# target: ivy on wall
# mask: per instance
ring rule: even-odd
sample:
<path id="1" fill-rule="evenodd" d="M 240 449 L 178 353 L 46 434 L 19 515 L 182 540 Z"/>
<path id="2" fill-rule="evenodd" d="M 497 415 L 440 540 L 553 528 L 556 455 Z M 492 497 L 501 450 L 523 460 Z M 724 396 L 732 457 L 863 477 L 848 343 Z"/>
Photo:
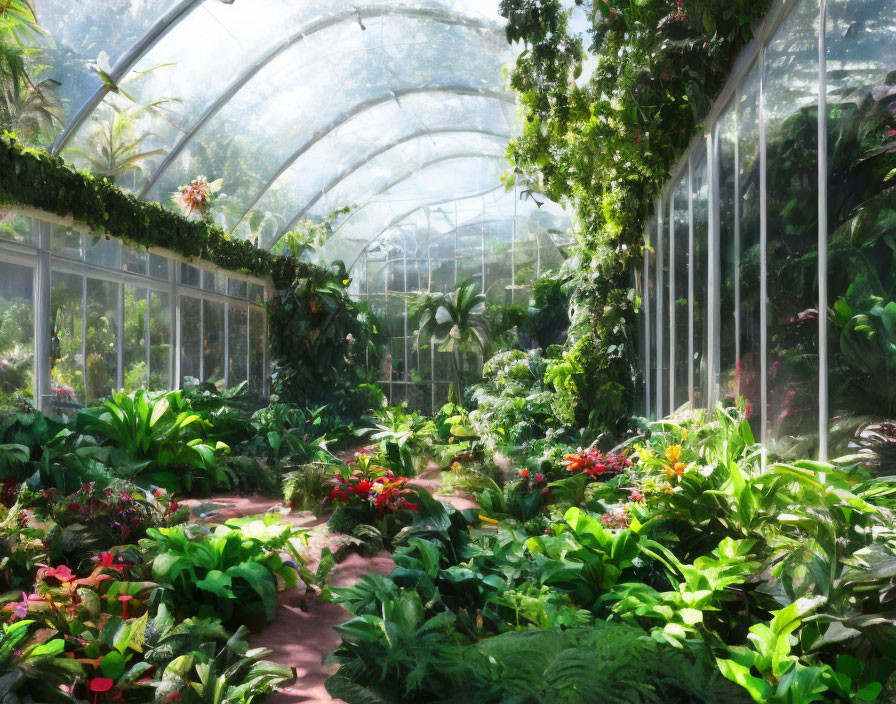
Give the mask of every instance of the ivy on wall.
<path id="1" fill-rule="evenodd" d="M 272 254 L 245 240 L 230 237 L 220 228 L 183 217 L 154 202 L 145 202 L 121 190 L 109 181 L 71 168 L 60 158 L 21 145 L 13 139 L 0 137 L 0 207 L 27 206 L 62 217 L 71 215 L 76 222 L 86 225 L 92 232 L 108 234 L 137 246 L 163 248 L 189 259 L 199 258 L 232 272 L 241 272 L 269 280 L 279 289 L 289 288 L 295 280 L 313 275 L 317 278 L 334 278 L 325 270 L 297 259 Z"/>
<path id="2" fill-rule="evenodd" d="M 559 0 L 501 0 L 501 12 L 508 20 L 507 39 L 526 44 L 511 75 L 511 84 L 520 94 L 525 118 L 524 133 L 508 147 L 516 179 L 527 182 L 556 201 L 572 203 L 578 217 L 578 254 L 580 262 L 572 305 L 572 326 L 563 357 L 549 371 L 558 393 L 567 395 L 579 422 L 599 432 L 620 433 L 641 392 L 635 345 L 638 302 L 633 286 L 633 272 L 642 262 L 645 227 L 655 202 L 673 167 L 685 152 L 742 50 L 769 6 L 769 0 L 574 0 L 590 20 L 585 39 L 569 32 L 569 13 Z M 583 67 L 593 68 L 591 76 L 583 76 Z"/>

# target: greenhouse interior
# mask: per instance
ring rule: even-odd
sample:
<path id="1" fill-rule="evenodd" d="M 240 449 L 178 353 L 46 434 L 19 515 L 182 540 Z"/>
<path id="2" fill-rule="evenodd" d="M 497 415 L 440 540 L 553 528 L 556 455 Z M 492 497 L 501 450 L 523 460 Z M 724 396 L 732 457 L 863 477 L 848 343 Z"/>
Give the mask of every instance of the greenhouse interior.
<path id="1" fill-rule="evenodd" d="M 0 704 L 250 704 L 451 704 L 853 704 L 896 702 L 896 7 L 888 0 L 0 0 Z"/>

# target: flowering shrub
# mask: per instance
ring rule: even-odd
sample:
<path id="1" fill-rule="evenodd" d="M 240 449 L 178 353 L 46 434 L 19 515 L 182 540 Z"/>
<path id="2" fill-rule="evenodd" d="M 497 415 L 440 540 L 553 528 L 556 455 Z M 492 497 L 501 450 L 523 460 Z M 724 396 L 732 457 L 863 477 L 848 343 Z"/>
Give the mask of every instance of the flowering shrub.
<path id="1" fill-rule="evenodd" d="M 631 466 L 631 461 L 627 456 L 616 454 L 605 455 L 592 447 L 585 450 L 580 450 L 576 453 L 566 455 L 562 464 L 566 466 L 568 472 L 582 472 L 595 480 L 602 481 L 612 478 Z"/>
<path id="2" fill-rule="evenodd" d="M 405 477 L 396 477 L 392 471 L 372 465 L 366 471 L 357 469 L 348 477 L 337 475 L 333 481 L 335 485 L 327 500 L 352 509 L 371 512 L 381 516 L 388 513 L 394 513 L 401 510 L 418 511 L 418 504 L 410 501 L 406 497 L 414 494 L 415 490 L 407 486 L 409 480 Z"/>

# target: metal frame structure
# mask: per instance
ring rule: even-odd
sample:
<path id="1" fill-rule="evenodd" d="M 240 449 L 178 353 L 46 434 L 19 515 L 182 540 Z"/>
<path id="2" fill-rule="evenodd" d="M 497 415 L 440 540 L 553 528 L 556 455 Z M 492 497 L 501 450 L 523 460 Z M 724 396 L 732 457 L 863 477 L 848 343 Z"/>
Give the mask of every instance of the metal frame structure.
<path id="1" fill-rule="evenodd" d="M 759 438 L 766 447 L 773 440 L 770 428 L 769 351 L 769 265 L 768 152 L 769 106 L 766 49 L 801 0 L 781 0 L 775 4 L 740 59 L 732 75 L 704 122 L 705 129 L 694 141 L 674 171 L 656 204 L 657 219 L 646 236 L 656 253 L 655 271 L 650 270 L 650 253 L 645 251 L 642 273 L 644 292 L 654 283 L 657 311 L 645 306 L 643 336 L 648 351 L 655 335 L 658 355 L 641 370 L 645 380 L 644 407 L 657 418 L 676 409 L 664 407 L 662 389 L 674 379 L 674 309 L 669 301 L 669 315 L 663 315 L 663 264 L 667 263 L 674 283 L 675 250 L 663 251 L 663 215 L 671 213 L 673 190 L 683 168 L 693 173 L 695 155 L 705 148 L 709 183 L 707 247 L 708 339 L 704 341 L 709 380 L 704 405 L 710 407 L 718 402 L 721 377 L 721 315 L 719 291 L 729 273 L 721 271 L 720 174 L 722 117 L 732 119 L 737 135 L 733 140 L 733 227 L 730 235 L 736 252 L 733 261 L 734 354 L 740 361 L 743 326 L 741 319 L 741 286 L 743 278 L 740 256 L 744 234 L 741 230 L 741 172 L 740 131 L 745 122 L 737 100 L 748 79 L 758 79 L 758 112 L 755 125 L 758 136 L 759 329 L 759 389 L 756 412 L 760 429 Z M 817 347 L 819 370 L 817 392 L 817 451 L 819 459 L 826 459 L 829 452 L 829 335 L 826 311 L 828 306 L 828 108 L 826 29 L 827 25 L 827 0 L 817 0 L 817 82 L 811 85 L 817 92 L 818 121 L 817 128 L 817 186 L 817 293 L 818 316 Z M 663 338 L 667 327 L 673 344 L 668 352 L 670 369 L 669 378 L 663 380 Z M 694 349 L 690 350 L 689 366 L 690 405 L 694 405 Z M 695 252 L 693 206 L 691 202 L 691 240 L 689 246 L 692 279 Z M 694 281 L 690 281 L 691 345 L 693 341 Z"/>
<path id="2" fill-rule="evenodd" d="M 138 197 L 143 198 L 196 135 L 245 85 L 276 59 L 287 51 L 299 45 L 307 38 L 332 27 L 348 22 L 355 22 L 362 16 L 368 18 L 398 16 L 426 19 L 444 24 L 469 26 L 485 30 L 501 31 L 491 23 L 454 12 L 427 8 L 368 6 L 359 6 L 305 26 L 271 48 L 233 80 L 215 101 L 208 105 L 195 123 L 186 131 L 156 168 L 138 193 Z M 97 102 L 90 109 L 96 108 Z"/>
<path id="3" fill-rule="evenodd" d="M 146 292 L 145 337 L 147 376 L 150 371 L 150 297 L 154 293 L 168 297 L 169 343 L 170 347 L 166 388 L 181 388 L 181 352 L 183 339 L 181 301 L 184 296 L 223 306 L 224 324 L 219 334 L 223 335 L 223 382 L 226 387 L 239 380 L 229 378 L 231 358 L 229 324 L 231 309 L 245 311 L 246 317 L 245 364 L 247 380 L 259 353 L 262 372 L 261 386 L 253 389 L 265 397 L 268 393 L 267 383 L 268 353 L 264 341 L 259 345 L 253 343 L 252 317 L 262 315 L 262 337 L 267 340 L 266 315 L 263 305 L 250 299 L 250 284 L 260 288 L 265 301 L 269 296 L 269 284 L 257 279 L 212 268 L 201 268 L 200 287 L 204 277 L 245 283 L 246 296 L 235 295 L 230 291 L 243 288 L 229 285 L 226 292 L 194 287 L 181 280 L 181 266 L 193 266 L 170 252 L 162 250 L 147 252 L 146 265 L 142 273 L 127 270 L 123 260 L 124 244 L 119 240 L 97 239 L 100 245 L 114 250 L 114 266 L 90 260 L 92 233 L 67 219 L 28 209 L 13 209 L 6 214 L 30 219 L 31 241 L 26 243 L 0 238 L 0 264 L 7 263 L 30 268 L 33 272 L 34 357 L 33 361 L 34 401 L 36 406 L 48 411 L 54 401 L 51 362 L 52 279 L 55 273 L 78 277 L 81 285 L 80 321 L 82 377 L 86 388 L 87 376 L 88 286 L 89 280 L 115 285 L 115 340 L 116 370 L 114 378 L 106 381 L 116 388 L 123 388 L 125 370 L 124 349 L 125 286 Z M 52 233 L 56 226 L 78 241 L 76 256 L 54 247 Z M 165 265 L 165 279 L 154 276 L 150 261 Z M 158 258 L 151 261 L 150 253 Z M 200 369 L 203 356 L 200 352 Z"/>

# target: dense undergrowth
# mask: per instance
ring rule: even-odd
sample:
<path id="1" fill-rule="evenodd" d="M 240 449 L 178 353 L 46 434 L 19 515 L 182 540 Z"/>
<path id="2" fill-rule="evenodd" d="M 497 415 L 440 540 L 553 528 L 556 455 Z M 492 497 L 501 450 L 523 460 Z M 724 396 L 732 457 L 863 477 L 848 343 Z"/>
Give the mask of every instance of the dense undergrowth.
<path id="1" fill-rule="evenodd" d="M 891 481 L 874 476 L 867 455 L 826 464 L 813 461 L 777 462 L 756 444 L 742 407 L 690 413 L 645 425 L 640 434 L 611 452 L 565 445 L 556 438 L 532 438 L 531 428 L 517 445 L 506 443 L 508 428 L 451 406 L 432 422 L 410 415 L 392 424 L 407 447 L 445 460 L 448 482 L 475 493 L 481 506 L 477 521 L 462 525 L 471 516 L 451 511 L 452 521 L 419 516 L 390 539 L 396 568 L 388 578 L 372 575 L 335 595 L 354 616 L 336 629 L 344 642 L 331 658 L 341 668 L 327 683 L 332 695 L 350 702 L 762 702 L 777 703 L 887 701 L 894 693 L 893 625 L 894 501 Z"/>

